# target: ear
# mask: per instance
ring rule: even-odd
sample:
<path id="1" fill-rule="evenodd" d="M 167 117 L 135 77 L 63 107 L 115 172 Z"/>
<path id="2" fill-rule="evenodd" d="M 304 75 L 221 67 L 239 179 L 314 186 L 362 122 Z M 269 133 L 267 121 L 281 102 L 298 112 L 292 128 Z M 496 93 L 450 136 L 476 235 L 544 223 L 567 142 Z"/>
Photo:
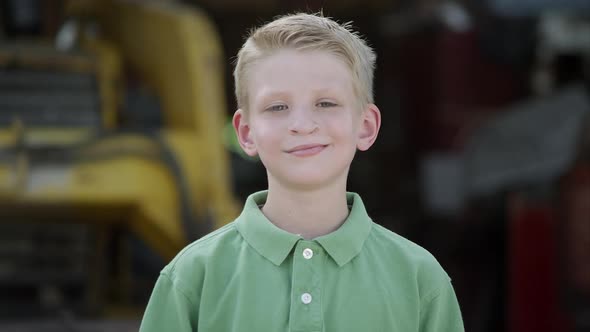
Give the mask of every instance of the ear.
<path id="1" fill-rule="evenodd" d="M 252 157 L 256 156 L 257 152 L 256 147 L 251 137 L 251 133 L 250 126 L 247 120 L 247 116 L 242 109 L 238 109 L 234 114 L 232 122 L 234 128 L 240 145 L 246 154 Z"/>
<path id="2" fill-rule="evenodd" d="M 377 106 L 373 104 L 368 104 L 365 109 L 362 113 L 360 118 L 359 125 L 360 126 L 359 131 L 357 144 L 357 148 L 362 151 L 366 151 L 372 146 L 376 139 L 380 128 L 381 122 L 381 115 L 379 110 Z"/>

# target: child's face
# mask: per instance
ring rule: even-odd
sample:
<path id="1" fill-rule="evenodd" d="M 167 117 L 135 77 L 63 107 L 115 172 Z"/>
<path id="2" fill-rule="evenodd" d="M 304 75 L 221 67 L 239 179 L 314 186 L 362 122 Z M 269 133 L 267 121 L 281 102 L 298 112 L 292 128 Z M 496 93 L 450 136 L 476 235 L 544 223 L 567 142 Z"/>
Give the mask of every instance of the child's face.
<path id="1" fill-rule="evenodd" d="M 380 119 L 379 110 L 372 104 L 360 110 L 358 99 L 354 92 L 351 72 L 344 62 L 334 55 L 320 51 L 308 51 L 282 50 L 253 64 L 249 71 L 247 89 L 249 100 L 247 115 L 243 110 L 238 110 L 234 116 L 234 124 L 242 147 L 251 156 L 258 155 L 267 169 L 269 180 L 278 182 L 283 186 L 299 189 L 311 189 L 325 187 L 338 182 L 345 185 L 349 167 L 357 148 L 365 151 L 372 145 L 379 129 Z"/>

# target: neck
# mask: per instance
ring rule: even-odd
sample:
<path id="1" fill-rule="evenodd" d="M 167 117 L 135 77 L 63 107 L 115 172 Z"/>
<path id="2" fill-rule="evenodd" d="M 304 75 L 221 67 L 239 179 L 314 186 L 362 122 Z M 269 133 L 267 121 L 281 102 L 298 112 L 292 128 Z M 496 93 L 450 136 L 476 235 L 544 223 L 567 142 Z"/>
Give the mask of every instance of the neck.
<path id="1" fill-rule="evenodd" d="M 278 227 L 288 232 L 299 235 L 306 239 L 311 239 L 331 233 L 340 227 L 347 217 L 349 212 L 346 197 L 346 182 L 314 190 L 299 190 L 286 188 L 269 178 L 269 185 L 268 196 L 265 204 L 262 209 L 263 214 L 274 224 Z"/>

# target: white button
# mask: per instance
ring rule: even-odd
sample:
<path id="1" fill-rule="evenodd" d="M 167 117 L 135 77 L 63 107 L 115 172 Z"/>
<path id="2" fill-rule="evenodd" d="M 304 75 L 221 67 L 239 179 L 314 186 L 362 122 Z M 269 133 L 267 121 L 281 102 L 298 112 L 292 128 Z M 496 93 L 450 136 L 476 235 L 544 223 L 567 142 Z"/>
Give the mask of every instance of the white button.
<path id="1" fill-rule="evenodd" d="M 303 295 L 302 293 L 301 299 L 304 304 L 308 304 L 311 303 L 312 299 L 312 296 L 308 293 L 304 293 Z"/>
<path id="2" fill-rule="evenodd" d="M 307 248 L 303 250 L 303 257 L 306 259 L 311 259 L 313 256 L 313 251 L 311 249 Z"/>

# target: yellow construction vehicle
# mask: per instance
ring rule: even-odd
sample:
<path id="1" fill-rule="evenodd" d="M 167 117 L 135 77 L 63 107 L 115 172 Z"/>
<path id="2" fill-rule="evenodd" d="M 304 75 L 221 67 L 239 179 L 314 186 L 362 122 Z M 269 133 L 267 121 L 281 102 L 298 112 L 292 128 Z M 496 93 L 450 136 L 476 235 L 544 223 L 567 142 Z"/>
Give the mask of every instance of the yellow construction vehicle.
<path id="1" fill-rule="evenodd" d="M 0 45 L 0 295 L 0 312 L 17 311 L 15 304 L 28 292 L 48 303 L 69 301 L 85 312 L 102 312 L 112 302 L 128 303 L 135 283 L 130 268 L 136 249 L 129 239 L 141 244 L 141 251 L 156 255 L 164 263 L 191 241 L 232 220 L 237 215 L 238 205 L 232 194 L 228 158 L 222 142 L 222 133 L 226 110 L 223 82 L 223 55 L 215 28 L 203 12 L 172 1 L 72 1 L 66 6 L 72 27 L 64 33 L 77 42 L 61 50 L 46 41 L 3 41 Z"/>

